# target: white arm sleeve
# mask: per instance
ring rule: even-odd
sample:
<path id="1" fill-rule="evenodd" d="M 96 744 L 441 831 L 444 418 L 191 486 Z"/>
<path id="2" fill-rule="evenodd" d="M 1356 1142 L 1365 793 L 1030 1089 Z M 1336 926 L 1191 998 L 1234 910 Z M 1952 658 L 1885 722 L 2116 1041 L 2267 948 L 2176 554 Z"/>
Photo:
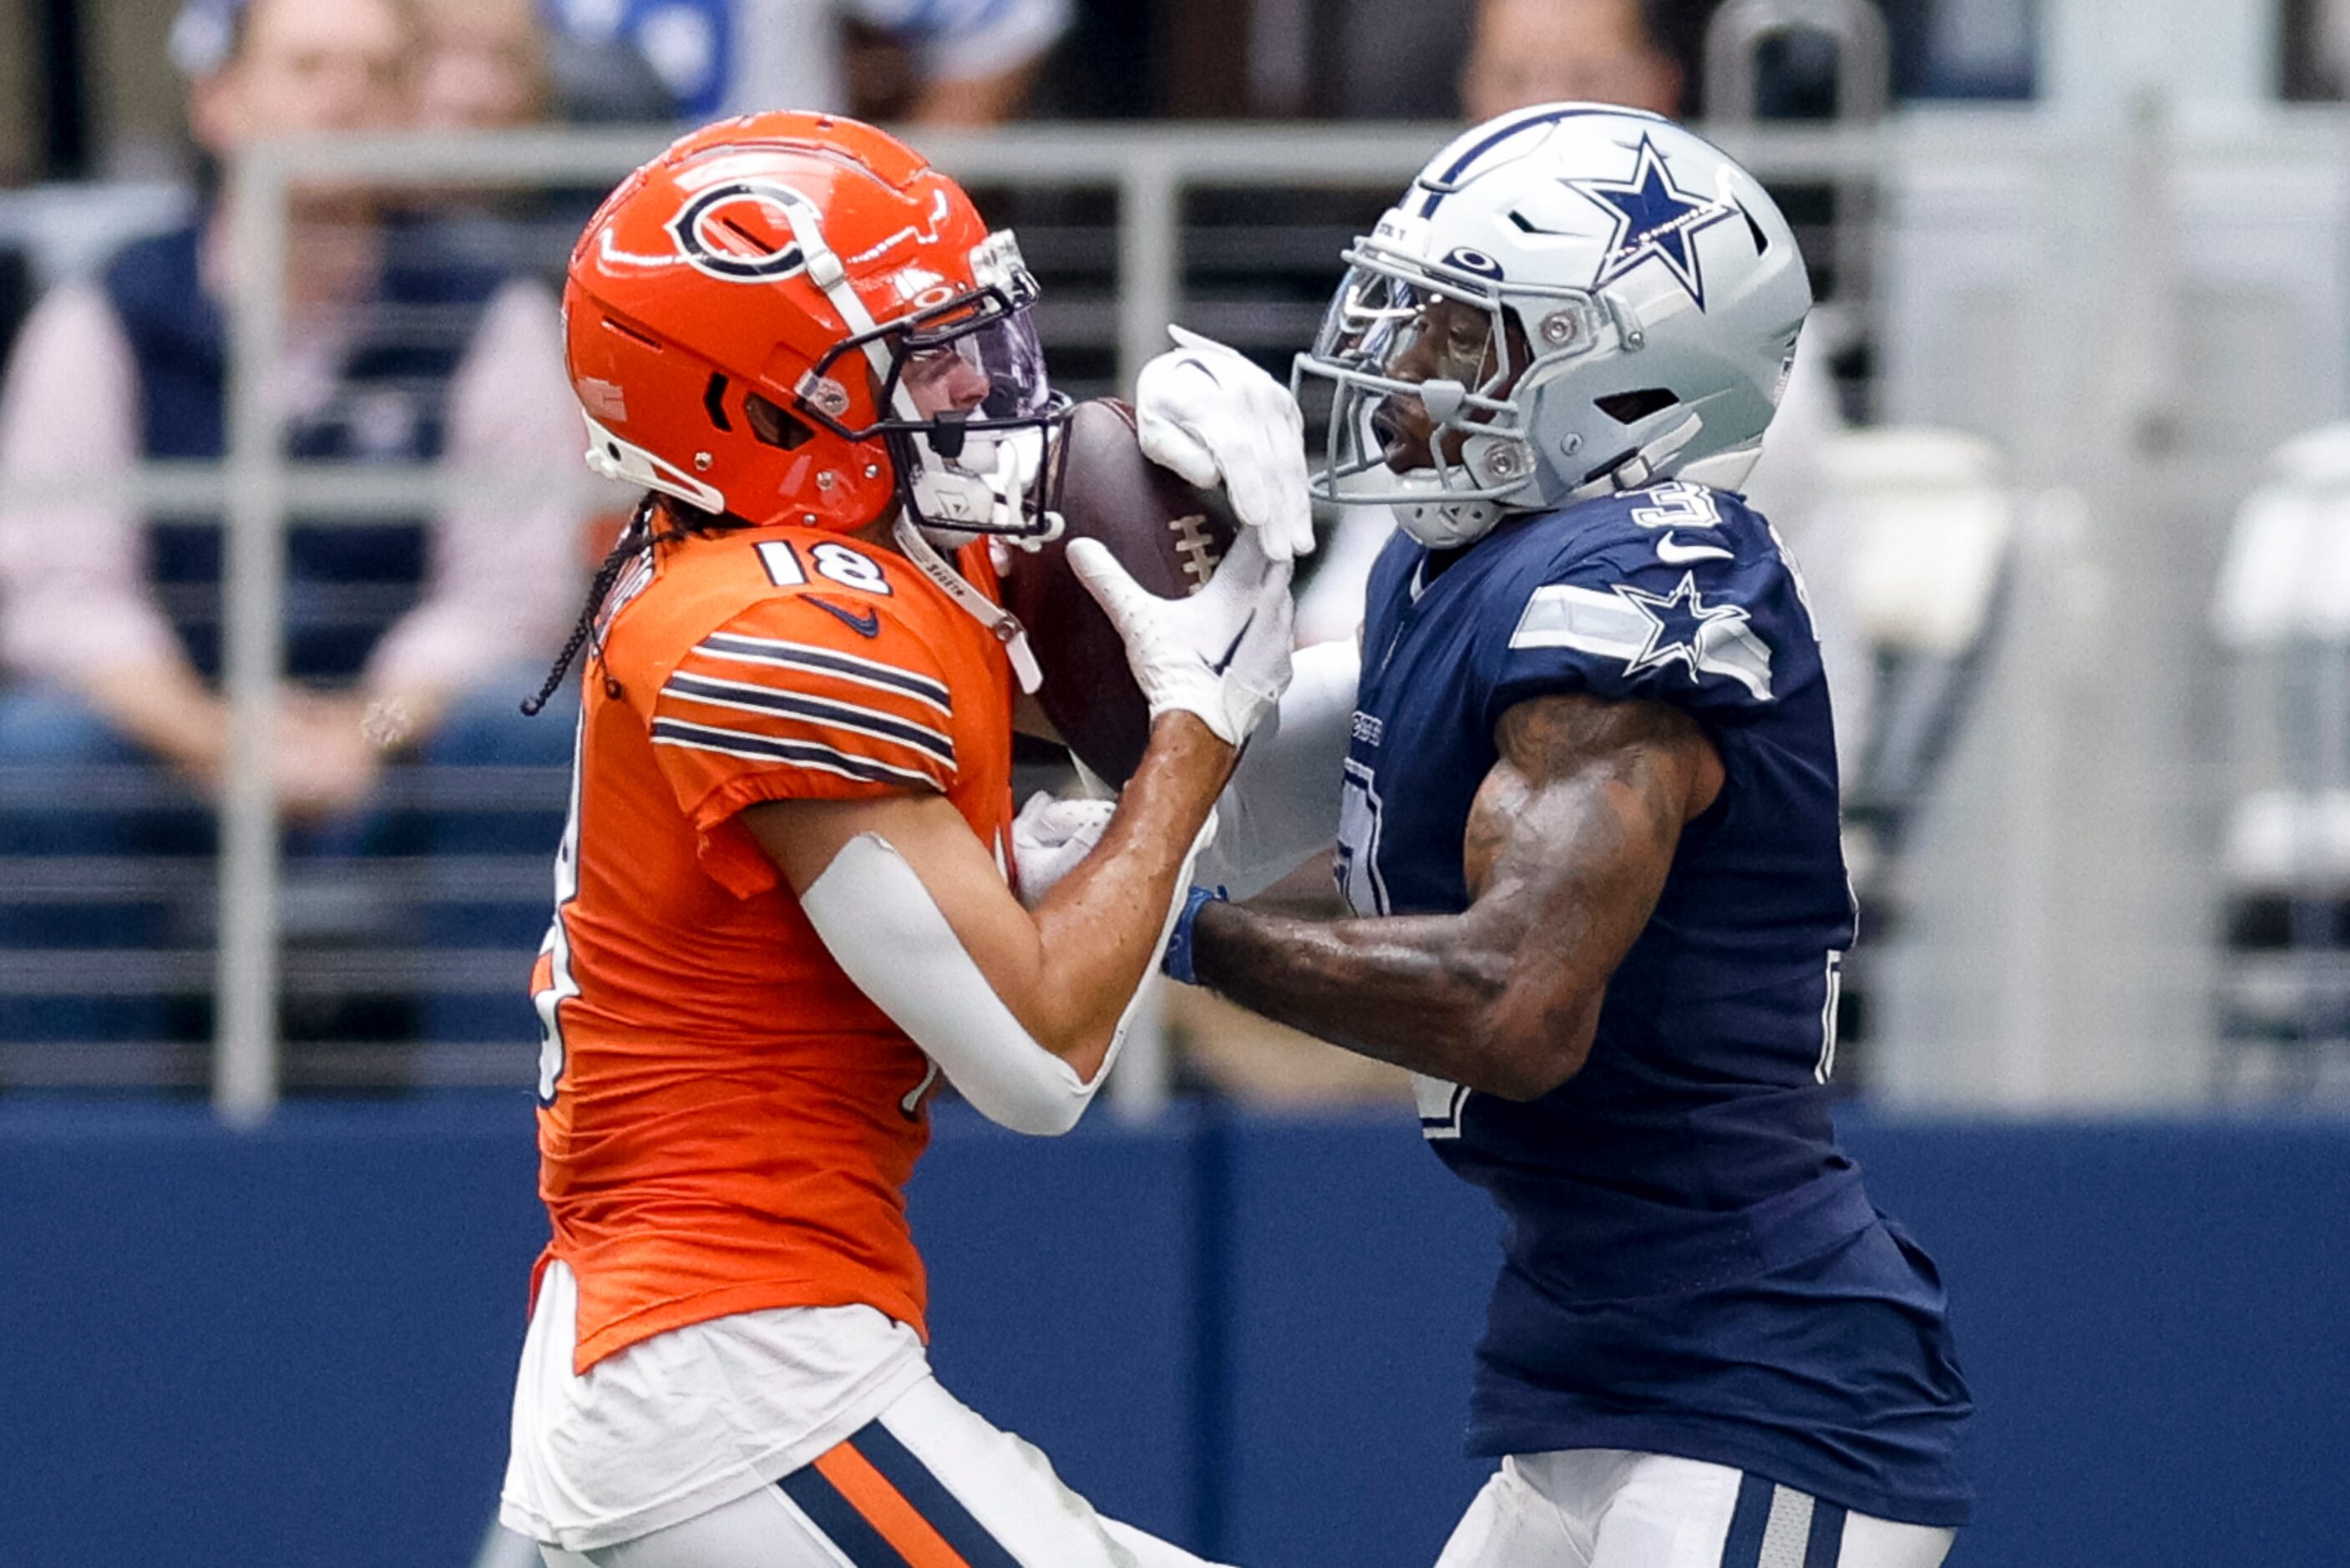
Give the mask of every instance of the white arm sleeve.
<path id="1" fill-rule="evenodd" d="M 1137 1007 L 1131 997 L 1121 1015 L 1100 1072 L 1089 1082 L 1036 1042 L 998 997 L 908 861 L 879 834 L 866 833 L 852 839 L 801 896 L 801 906 L 827 947 L 855 983 L 934 1061 L 954 1087 L 988 1118 L 1013 1130 L 1036 1136 L 1057 1136 L 1075 1127 L 1114 1064 Z M 1162 926 L 1146 976 L 1154 974 L 1191 879 L 1185 875 Z"/>
<path id="2" fill-rule="evenodd" d="M 1360 674 L 1360 652 L 1351 639 L 1304 648 L 1294 656 L 1292 680 L 1274 714 L 1259 726 L 1218 803 L 1216 839 L 1198 858 L 1194 877 L 1201 885 L 1223 887 L 1235 898 L 1247 898 L 1279 880 L 1313 854 L 1335 843 L 1343 770 Z"/>

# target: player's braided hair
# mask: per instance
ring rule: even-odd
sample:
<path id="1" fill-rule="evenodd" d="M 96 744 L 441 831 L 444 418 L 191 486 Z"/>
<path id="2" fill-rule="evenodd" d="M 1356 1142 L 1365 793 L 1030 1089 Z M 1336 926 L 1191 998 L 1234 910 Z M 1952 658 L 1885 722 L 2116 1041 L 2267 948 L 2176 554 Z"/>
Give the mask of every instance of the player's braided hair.
<path id="1" fill-rule="evenodd" d="M 539 691 L 520 704 L 525 716 L 536 716 L 559 688 L 584 647 L 603 680 L 607 698 L 619 699 L 625 690 L 604 664 L 601 621 L 607 599 L 629 564 L 651 545 L 669 542 L 720 527 L 743 525 L 742 520 L 726 515 L 707 514 L 650 492 L 639 504 L 629 523 L 600 563 L 590 582 L 579 618 Z"/>
<path id="2" fill-rule="evenodd" d="M 598 625 L 606 599 L 627 565 L 653 540 L 652 519 L 656 510 L 656 497 L 649 492 L 639 504 L 630 521 L 599 564 L 591 579 L 580 614 L 538 691 L 520 703 L 523 715 L 535 718 L 560 687 L 582 649 L 593 643 L 592 658 L 600 670 L 602 663 L 601 639 Z M 619 683 L 606 670 L 603 674 L 608 698 L 620 695 Z"/>

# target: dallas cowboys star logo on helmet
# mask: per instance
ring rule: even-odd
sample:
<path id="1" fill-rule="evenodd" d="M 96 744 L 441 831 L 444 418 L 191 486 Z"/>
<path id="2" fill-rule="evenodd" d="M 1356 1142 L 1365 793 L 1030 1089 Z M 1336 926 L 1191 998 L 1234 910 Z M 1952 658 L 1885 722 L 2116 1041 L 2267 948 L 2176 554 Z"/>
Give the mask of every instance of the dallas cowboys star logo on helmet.
<path id="1" fill-rule="evenodd" d="M 1566 180 L 1562 182 L 1611 213 L 1615 227 L 1592 288 L 1602 288 L 1651 259 L 1663 263 L 1702 311 L 1705 307 L 1704 283 L 1693 236 L 1709 226 L 1743 213 L 1735 200 L 1706 197 L 1677 187 L 1666 161 L 1649 137 L 1641 137 L 1634 171 L 1628 181 Z"/>

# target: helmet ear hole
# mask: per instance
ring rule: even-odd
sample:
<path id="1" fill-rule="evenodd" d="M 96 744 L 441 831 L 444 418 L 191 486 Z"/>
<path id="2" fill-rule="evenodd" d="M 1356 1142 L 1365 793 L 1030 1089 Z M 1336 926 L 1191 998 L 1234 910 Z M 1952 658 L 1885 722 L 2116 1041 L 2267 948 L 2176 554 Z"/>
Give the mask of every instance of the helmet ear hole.
<path id="1" fill-rule="evenodd" d="M 1674 392 L 1666 389 L 1653 388 L 1628 392 L 1614 394 L 1594 400 L 1595 406 L 1617 423 L 1628 426 L 1657 412 L 1673 406 L 1680 400 Z"/>
<path id="2" fill-rule="evenodd" d="M 746 394 L 743 400 L 744 413 L 753 434 L 761 442 L 785 452 L 793 451 L 815 438 L 815 431 L 811 427 L 773 401 L 754 391 Z"/>

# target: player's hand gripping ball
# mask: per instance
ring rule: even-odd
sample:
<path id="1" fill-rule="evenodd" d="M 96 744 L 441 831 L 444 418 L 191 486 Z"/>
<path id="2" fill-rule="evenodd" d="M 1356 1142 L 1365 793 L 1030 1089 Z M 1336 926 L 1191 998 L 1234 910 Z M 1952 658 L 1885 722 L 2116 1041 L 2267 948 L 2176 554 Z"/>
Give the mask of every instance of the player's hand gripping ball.
<path id="1" fill-rule="evenodd" d="M 1145 455 L 1201 490 L 1222 489 L 1238 523 L 1256 531 L 1269 560 L 1292 562 L 1315 547 L 1301 411 L 1289 389 L 1234 349 L 1177 326 L 1169 327 L 1177 347 L 1152 358 L 1139 374 L 1135 404 L 1137 431 Z"/>
<path id="2" fill-rule="evenodd" d="M 1131 671 L 1125 645 L 1110 619 L 1067 565 L 1066 545 L 1082 538 L 1102 544 L 1142 589 L 1164 598 L 1184 597 L 1204 587 L 1233 542 L 1237 525 L 1221 493 L 1199 491 L 1144 455 L 1136 434 L 1134 411 L 1121 400 L 1099 400 L 1077 404 L 1057 445 L 1057 507 L 1066 524 L 1059 540 L 1016 558 L 1005 587 L 1007 606 L 1025 627 L 1044 676 L 1038 703 L 1085 766 L 1107 782 L 1121 787 L 1139 765 L 1149 735 L 1149 708 Z"/>
<path id="3" fill-rule="evenodd" d="M 1277 703 L 1293 673 L 1295 606 L 1289 588 L 1293 566 L 1266 557 L 1260 535 L 1253 529 L 1242 534 L 1207 587 L 1187 598 L 1165 598 L 1143 590 L 1097 540 L 1076 540 L 1067 550 L 1068 564 L 1118 630 L 1150 718 L 1180 711 L 1196 717 L 1218 738 L 1237 750 Z"/>

